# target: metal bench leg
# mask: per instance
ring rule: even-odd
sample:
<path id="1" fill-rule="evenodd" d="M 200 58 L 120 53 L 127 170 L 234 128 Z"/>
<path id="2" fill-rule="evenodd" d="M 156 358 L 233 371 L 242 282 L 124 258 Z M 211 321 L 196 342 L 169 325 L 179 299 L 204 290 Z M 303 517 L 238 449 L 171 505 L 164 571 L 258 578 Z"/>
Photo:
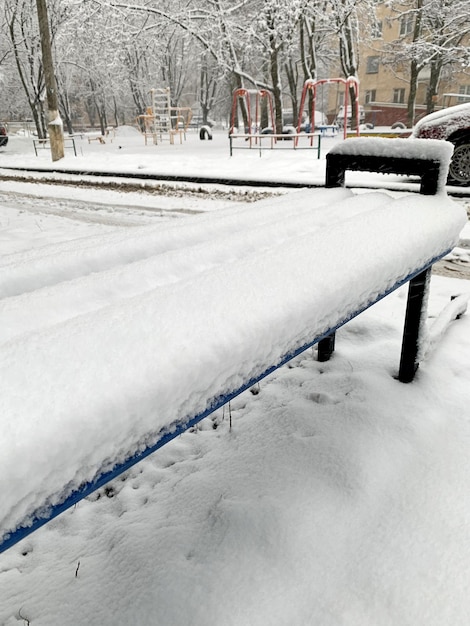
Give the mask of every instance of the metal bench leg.
<path id="1" fill-rule="evenodd" d="M 323 339 L 318 342 L 318 361 L 323 362 L 328 361 L 334 351 L 335 347 L 335 331 Z"/>
<path id="2" fill-rule="evenodd" d="M 429 283 L 431 274 L 431 268 L 428 268 L 410 280 L 403 337 L 400 365 L 398 379 L 402 382 L 407 383 L 412 381 L 418 368 L 418 357 L 420 333 L 421 327 L 425 320 L 423 313 L 425 313 Z"/>

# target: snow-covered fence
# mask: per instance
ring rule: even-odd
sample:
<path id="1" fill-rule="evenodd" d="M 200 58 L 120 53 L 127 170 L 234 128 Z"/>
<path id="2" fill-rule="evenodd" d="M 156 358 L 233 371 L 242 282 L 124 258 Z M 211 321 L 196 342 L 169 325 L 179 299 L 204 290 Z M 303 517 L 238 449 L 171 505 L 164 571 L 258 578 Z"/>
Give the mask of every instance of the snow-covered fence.
<path id="1" fill-rule="evenodd" d="M 0 442 L 0 552 L 9 547 L 156 450 L 303 351 L 320 342 L 320 356 L 330 353 L 333 331 L 409 280 L 416 288 L 434 262 L 452 250 L 466 219 L 463 208 L 446 197 L 441 184 L 451 154 L 425 139 L 424 158 L 437 163 L 437 195 L 408 195 L 396 200 L 384 193 L 356 195 L 344 188 L 297 191 L 251 205 L 190 217 L 179 223 L 139 229 L 53 245 L 0 259 L 0 412 L 3 427 Z M 415 158 L 418 144 L 403 139 L 399 148 L 389 139 L 387 146 L 375 142 L 357 145 L 349 141 L 336 153 L 342 160 L 347 149 L 352 157 L 340 167 L 354 169 L 361 157 L 378 156 L 389 145 L 393 158 Z M 416 327 L 421 325 L 423 306 L 407 315 L 406 341 L 417 342 Z M 328 184 L 337 185 L 341 176 L 329 176 Z M 413 372 L 417 363 L 407 358 Z M 329 160 L 334 168 L 335 154 Z"/>

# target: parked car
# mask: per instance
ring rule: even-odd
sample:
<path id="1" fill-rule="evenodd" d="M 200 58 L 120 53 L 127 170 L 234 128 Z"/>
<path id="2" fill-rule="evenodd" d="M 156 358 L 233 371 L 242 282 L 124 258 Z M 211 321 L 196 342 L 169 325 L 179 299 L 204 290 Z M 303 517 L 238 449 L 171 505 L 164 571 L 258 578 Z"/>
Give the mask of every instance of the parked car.
<path id="1" fill-rule="evenodd" d="M 301 121 L 300 128 L 300 132 L 305 132 L 309 133 L 312 132 L 312 129 L 309 117 L 305 111 L 303 111 Z M 291 109 L 283 110 L 283 119 L 284 123 L 287 127 L 294 126 L 294 115 Z M 323 125 L 327 125 L 327 119 L 325 115 L 322 111 L 316 110 L 315 113 L 315 129 Z"/>
<path id="2" fill-rule="evenodd" d="M 194 128 L 199 129 L 201 126 L 206 125 L 210 128 L 214 127 L 216 123 L 215 121 L 209 118 L 208 118 L 206 123 L 204 123 L 203 116 L 201 115 L 193 115 L 188 126 L 188 128 Z"/>
<path id="3" fill-rule="evenodd" d="M 345 106 L 340 106 L 337 112 L 334 124 L 341 128 L 344 126 L 345 110 Z M 365 120 L 365 112 L 364 108 L 361 104 L 359 107 L 359 124 L 364 124 Z M 347 127 L 351 127 L 351 105 L 348 105 L 347 110 Z"/>
<path id="4" fill-rule="evenodd" d="M 448 183 L 453 185 L 470 186 L 470 102 L 436 111 L 422 118 L 414 127 L 412 133 L 412 137 L 439 139 L 446 140 L 454 144 L 454 150 L 449 169 Z"/>
<path id="5" fill-rule="evenodd" d="M 283 109 L 282 114 L 283 120 L 283 124 L 288 127 L 295 127 L 297 120 L 297 114 L 291 109 Z M 305 124 L 307 121 L 307 115 L 304 111 L 302 115 L 301 126 L 301 130 L 304 130 Z"/>
<path id="6" fill-rule="evenodd" d="M 2 123 L 0 123 L 0 147 L 5 147 L 8 143 L 8 134 L 6 125 Z"/>

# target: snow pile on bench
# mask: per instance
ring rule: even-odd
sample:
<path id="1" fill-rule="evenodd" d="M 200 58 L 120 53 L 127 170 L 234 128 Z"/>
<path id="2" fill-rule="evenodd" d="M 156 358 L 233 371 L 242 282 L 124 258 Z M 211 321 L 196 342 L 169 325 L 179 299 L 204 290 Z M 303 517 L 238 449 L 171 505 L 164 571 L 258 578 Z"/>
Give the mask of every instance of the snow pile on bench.
<path id="1" fill-rule="evenodd" d="M 434 161 L 440 163 L 438 186 L 438 192 L 443 192 L 447 179 L 448 167 L 452 157 L 454 146 L 450 142 L 434 139 L 418 139 L 411 137 L 406 139 L 400 138 L 393 139 L 377 137 L 377 138 L 363 137 L 365 138 L 355 138 L 335 145 L 329 154 L 333 154 L 354 157 L 360 157 L 364 156 L 382 159 L 384 164 L 394 159 L 410 161 L 415 160 Z"/>
<path id="2" fill-rule="evenodd" d="M 396 158 L 438 160 L 445 164 L 450 162 L 453 150 L 453 145 L 449 142 L 444 142 L 440 140 L 429 139 L 423 140 L 397 138 L 391 139 L 365 137 L 363 138 L 355 138 L 352 140 L 335 144 L 331 152 L 336 154 L 362 156 L 364 155 L 380 157 L 389 159 Z M 406 141 L 406 154 L 403 149 L 405 145 L 403 141 Z"/>
<path id="3" fill-rule="evenodd" d="M 214 398 L 236 389 L 285 357 L 356 313 L 397 284 L 446 253 L 455 245 L 467 218 L 463 209 L 442 194 L 435 197 L 409 196 L 394 200 L 384 192 L 355 196 L 343 189 L 295 192 L 248 207 L 189 218 L 182 224 L 147 228 L 65 243 L 2 258 L 0 288 L 0 413 L 3 425 L 0 446 L 0 490 L 2 505 L 0 536 L 31 519 L 37 507 L 57 503 L 85 482 L 154 442 L 165 432 L 205 409 Z"/>

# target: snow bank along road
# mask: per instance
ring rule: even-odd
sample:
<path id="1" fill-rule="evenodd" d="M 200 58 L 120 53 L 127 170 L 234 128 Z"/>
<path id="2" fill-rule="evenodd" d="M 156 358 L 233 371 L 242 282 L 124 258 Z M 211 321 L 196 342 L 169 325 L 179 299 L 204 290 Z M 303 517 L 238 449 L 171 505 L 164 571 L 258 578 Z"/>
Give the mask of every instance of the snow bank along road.
<path id="1" fill-rule="evenodd" d="M 442 195 L 434 197 L 413 196 L 395 200 L 383 192 L 356 196 L 344 189 L 297 191 L 259 202 L 255 213 L 250 204 L 186 218 L 183 222 L 121 230 L 0 257 L 0 414 L 5 420 L 0 448 L 0 491 L 3 503 L 0 524 L 3 534 L 31 521 L 41 507 L 55 505 L 79 487 L 134 454 L 154 444 L 162 434 L 207 408 L 212 400 L 254 378 L 288 354 L 368 304 L 416 269 L 422 268 L 454 246 L 466 219 L 462 207 Z"/>

